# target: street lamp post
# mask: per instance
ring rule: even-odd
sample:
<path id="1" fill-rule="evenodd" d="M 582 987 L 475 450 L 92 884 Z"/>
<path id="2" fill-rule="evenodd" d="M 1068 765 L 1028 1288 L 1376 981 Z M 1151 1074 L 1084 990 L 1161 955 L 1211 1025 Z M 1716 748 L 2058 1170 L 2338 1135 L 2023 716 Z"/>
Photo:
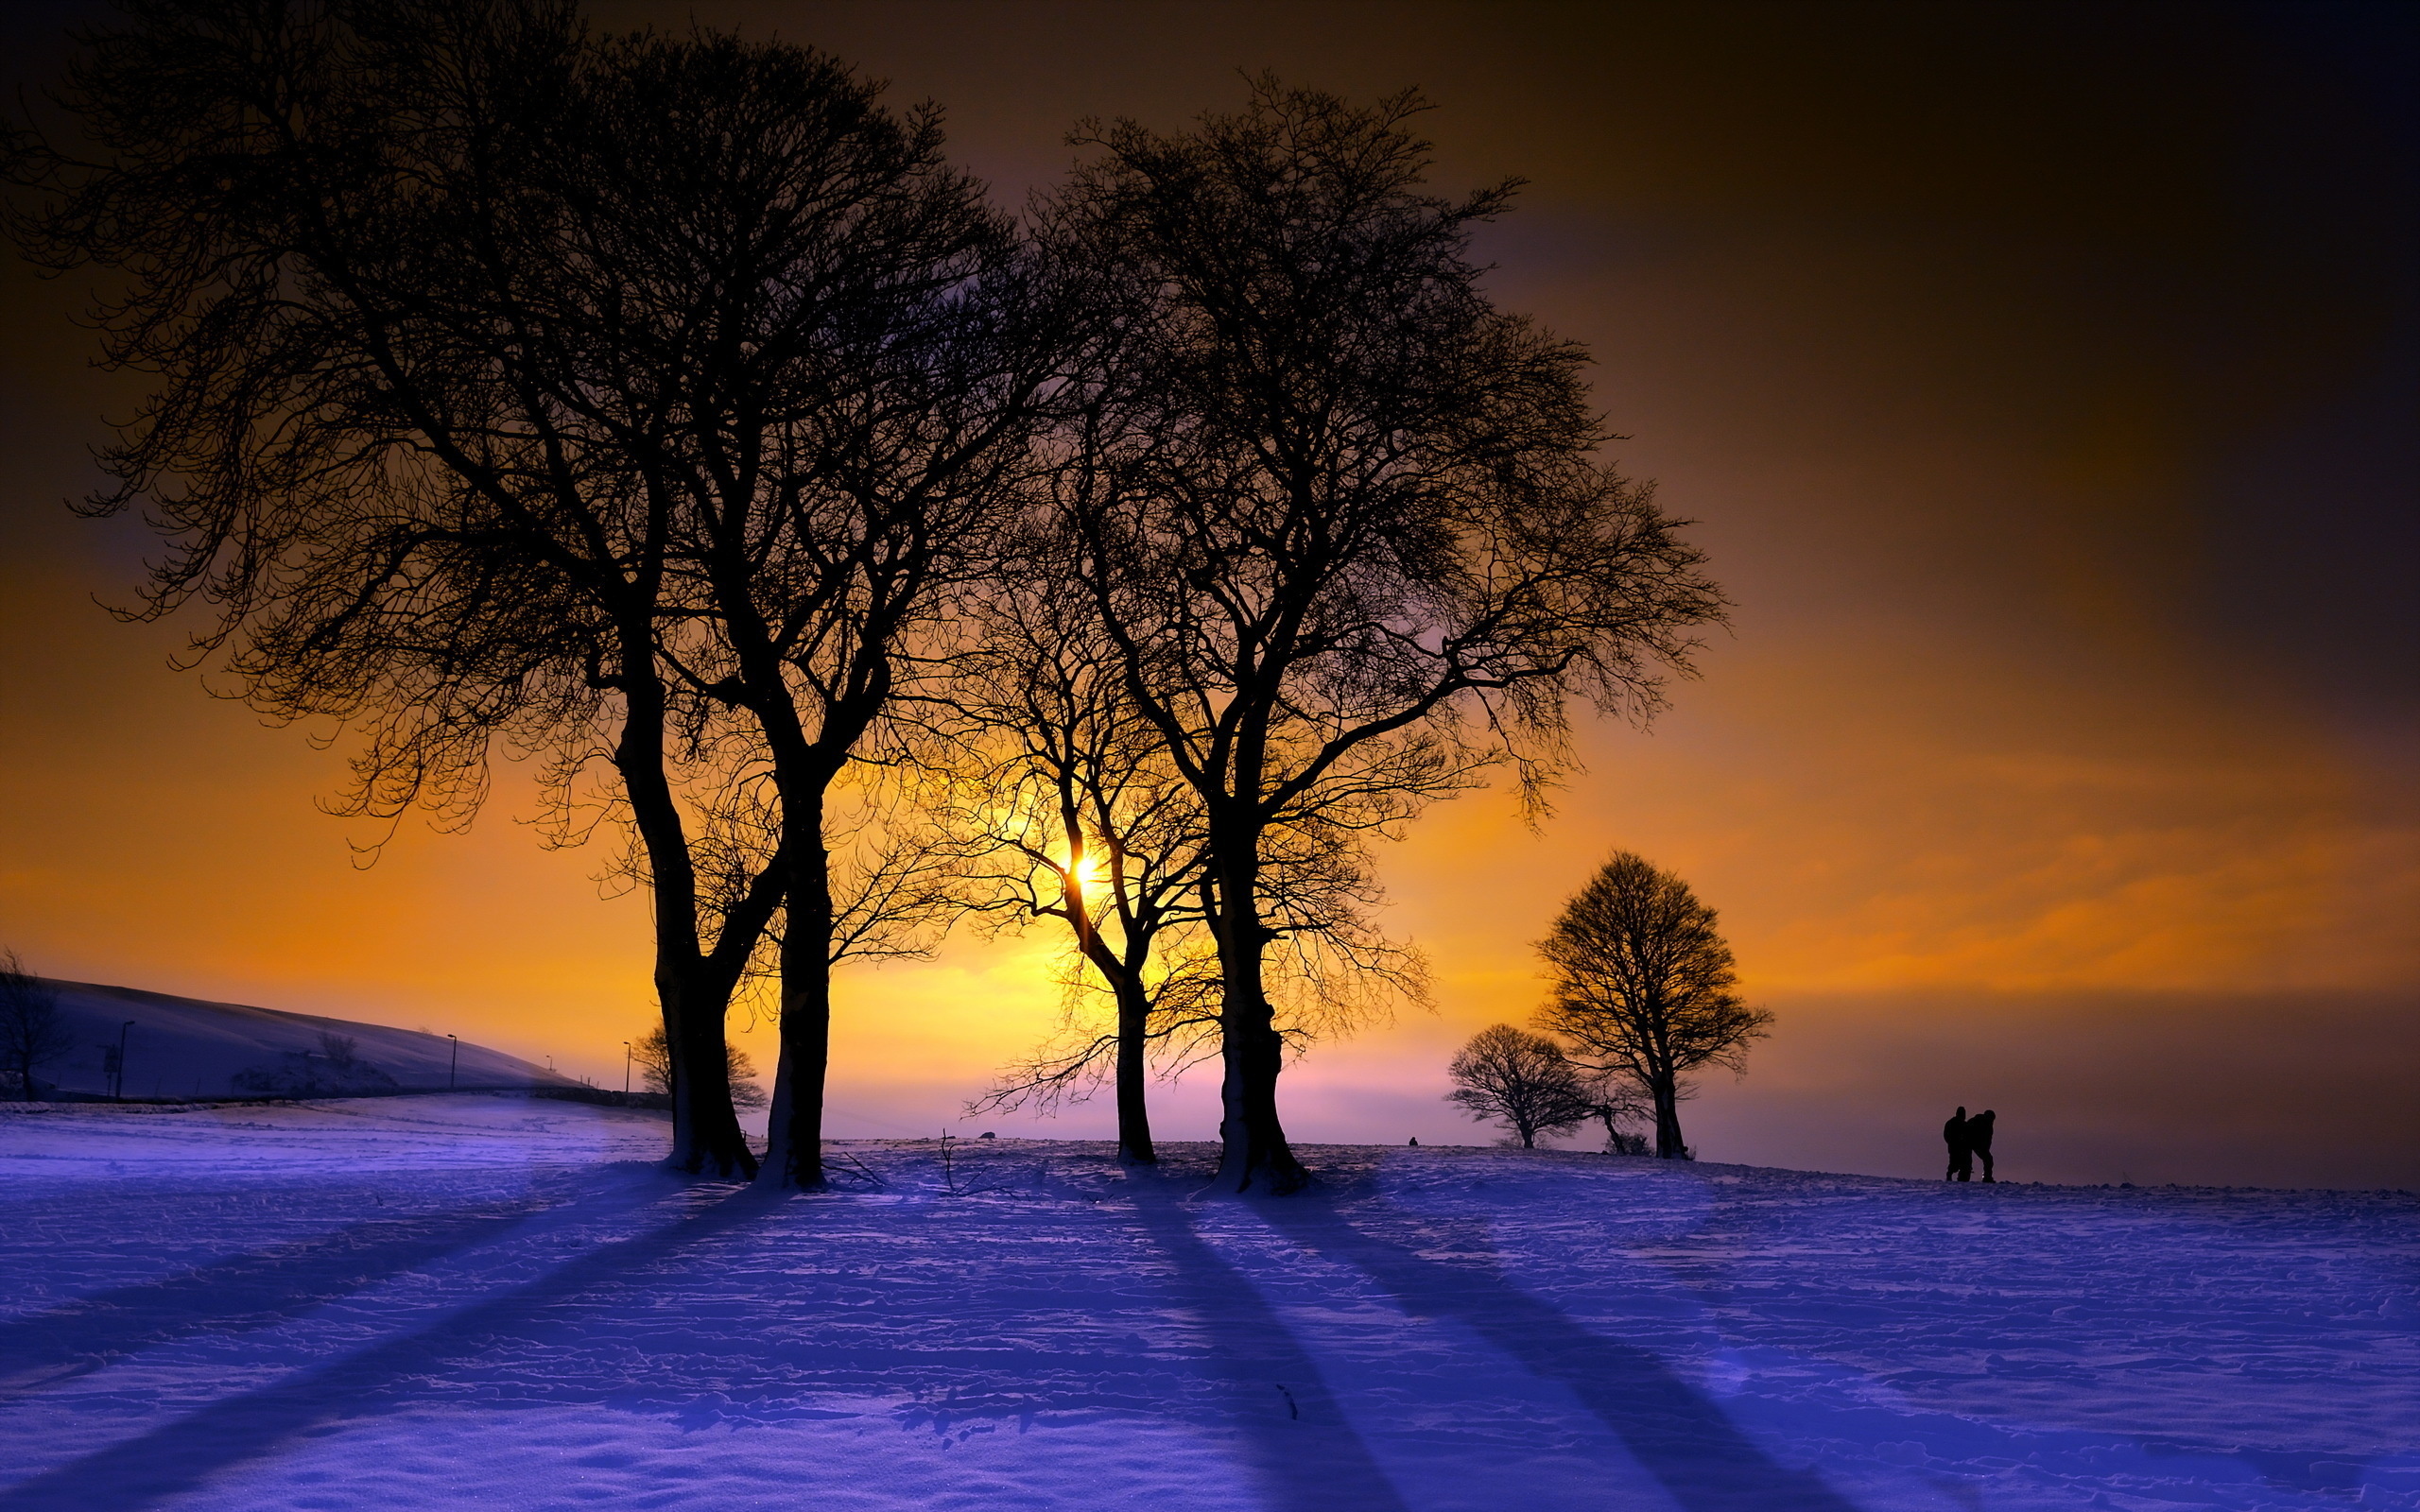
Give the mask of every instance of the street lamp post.
<path id="1" fill-rule="evenodd" d="M 135 1021 L 126 1021 L 122 1025 L 116 1058 L 117 1074 L 115 1090 L 113 1094 L 116 1100 L 124 1101 L 125 1073 L 125 1057 L 129 1032 Z"/>
<path id="2" fill-rule="evenodd" d="M 457 1036 L 449 1033 L 447 1037 L 450 1043 L 449 1069 L 449 1091 L 454 1090 L 457 1082 L 457 1073 L 458 1065 L 458 1040 Z"/>
<path id="3" fill-rule="evenodd" d="M 625 1095 L 630 1095 L 631 1082 L 631 1058 L 632 1051 L 631 1042 L 623 1041 L 626 1054 L 625 1058 Z"/>

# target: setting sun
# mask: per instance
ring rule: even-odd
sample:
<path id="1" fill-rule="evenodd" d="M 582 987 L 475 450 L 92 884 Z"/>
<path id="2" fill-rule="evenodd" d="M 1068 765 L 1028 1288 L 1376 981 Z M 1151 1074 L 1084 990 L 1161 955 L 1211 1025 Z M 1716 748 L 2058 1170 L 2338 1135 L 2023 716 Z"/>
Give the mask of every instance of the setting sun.
<path id="1" fill-rule="evenodd" d="M 1076 860 L 1071 868 L 1063 866 L 1062 869 L 1065 871 L 1080 891 L 1089 894 L 1110 876 L 1108 857 L 1103 851 L 1092 850 Z"/>

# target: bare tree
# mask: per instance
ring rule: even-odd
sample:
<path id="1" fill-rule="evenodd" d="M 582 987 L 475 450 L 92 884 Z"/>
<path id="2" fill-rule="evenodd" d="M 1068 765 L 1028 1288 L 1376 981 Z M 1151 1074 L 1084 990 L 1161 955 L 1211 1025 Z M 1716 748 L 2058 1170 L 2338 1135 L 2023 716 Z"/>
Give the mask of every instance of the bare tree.
<path id="1" fill-rule="evenodd" d="M 673 1078 L 672 1060 L 667 1040 L 661 1023 L 652 1025 L 638 1038 L 630 1042 L 630 1057 L 648 1091 L 660 1094 L 669 1092 Z"/>
<path id="2" fill-rule="evenodd" d="M 676 1162 L 752 1170 L 723 1087 L 722 1014 L 779 907 L 784 1049 L 773 1146 L 778 1180 L 815 1183 L 832 964 L 926 918 L 924 868 L 853 855 L 846 778 L 901 679 L 900 655 L 933 591 L 990 522 L 982 496 L 1013 421 L 1018 385 L 969 354 L 1001 350 L 1001 301 L 981 280 L 1013 260 L 1013 237 L 973 183 L 941 163 L 935 113 L 882 111 L 873 86 L 821 54 L 711 34 L 591 41 L 555 0 L 366 0 L 291 9 L 190 2 L 139 7 L 141 25 L 102 38 L 79 80 L 87 115 L 114 132 L 115 163 L 48 165 L 77 191 L 43 229 L 61 255 L 169 271 L 119 315 L 115 357 L 168 375 L 166 396 L 118 455 L 119 506 L 190 473 L 205 481 L 164 508 L 185 554 L 158 585 L 161 611 L 199 591 L 220 598 L 248 696 L 279 713 L 370 722 L 360 807 L 390 815 L 432 796 L 464 818 L 484 794 L 489 745 L 499 734 L 548 755 L 566 839 L 594 828 L 571 799 L 582 767 L 601 754 L 618 779 L 607 809 L 636 836 L 626 872 L 654 892 L 658 986 L 675 1055 Z"/>
<path id="3" fill-rule="evenodd" d="M 37 1074 L 42 1067 L 64 1056 L 70 1048 L 69 1031 L 59 1016 L 56 991 L 48 982 L 26 971 L 14 950 L 0 955 L 0 1074 L 15 1083 L 21 1101 L 37 1101 Z"/>
<path id="4" fill-rule="evenodd" d="M 1652 1148 L 1651 1133 L 1655 1124 L 1653 1101 L 1626 1079 L 1583 1067 L 1588 1074 L 1591 1096 L 1595 1099 L 1592 1112 L 1604 1127 L 1606 1153 L 1620 1155 L 1647 1155 Z M 1635 1126 L 1644 1125 L 1651 1133 L 1644 1135 L 1634 1131 Z"/>
<path id="5" fill-rule="evenodd" d="M 853 856 L 867 836 L 904 833 L 898 825 L 855 826 L 849 789 L 868 765 L 899 759 L 891 715 L 938 674 L 924 655 L 958 588 L 989 578 L 1006 494 L 1026 464 L 1031 397 L 1051 373 L 1054 321 L 1028 312 L 1019 239 L 977 181 L 946 163 L 936 110 L 887 111 L 878 85 L 809 50 L 702 33 L 615 43 L 612 75 L 583 94 L 573 187 L 584 259 L 575 292 L 664 424 L 623 423 L 643 478 L 678 523 L 682 572 L 712 632 L 673 652 L 682 687 L 749 723 L 772 802 L 783 915 L 776 927 L 781 1033 L 765 1179 L 777 1185 L 818 1186 L 834 963 L 937 920 L 934 871 Z"/>
<path id="6" fill-rule="evenodd" d="M 970 652 L 959 661 L 952 695 L 954 737 L 942 745 L 959 757 L 938 771 L 938 807 L 973 851 L 979 888 L 973 902 L 1005 929 L 1046 918 L 1065 925 L 1074 956 L 1067 1018 L 1055 1040 L 1008 1072 L 970 1110 L 1041 1107 L 1087 1096 L 1105 1075 L 1115 1086 L 1120 1159 L 1155 1162 L 1146 1094 L 1152 1050 L 1172 1049 L 1178 1066 L 1215 1030 L 1217 974 L 1199 902 L 1205 838 L 1195 793 L 1168 769 L 1150 728 L 1124 699 L 1119 662 L 1091 637 L 1081 605 L 1052 590 L 1048 572 L 1036 571 L 969 606 Z M 1087 1011 L 1098 991 L 1107 992 L 1112 1017 L 1104 1028 Z"/>
<path id="7" fill-rule="evenodd" d="M 680 520 L 645 464 L 678 422 L 631 361 L 653 331 L 633 310 L 586 302 L 589 220 L 571 186 L 594 157 L 578 138 L 585 94 L 622 67 L 618 54 L 586 38 L 567 0 L 336 0 L 318 6 L 144 0 L 124 26 L 92 35 L 63 96 L 101 152 L 95 161 L 39 146 L 20 156 L 19 176 L 52 192 L 47 208 L 18 222 L 21 238 L 53 266 L 95 264 L 124 274 L 124 296 L 99 313 L 108 361 L 157 377 L 153 397 L 102 460 L 117 485 L 90 505 L 99 514 L 145 504 L 175 549 L 154 575 L 146 613 L 165 614 L 199 596 L 219 610 L 195 659 L 224 652 L 240 695 L 280 716 L 350 721 L 365 730 L 350 811 L 394 819 L 416 803 L 465 824 L 487 794 L 489 754 L 499 740 L 544 758 L 556 801 L 554 838 L 575 843 L 604 817 L 627 824 L 653 905 L 656 985 L 676 1057 L 674 1163 L 686 1170 L 752 1171 L 723 1085 L 722 1014 L 786 879 L 769 863 L 713 917 L 691 847 L 735 769 L 705 759 L 701 791 L 689 791 L 692 760 L 719 754 L 721 710 L 682 687 L 666 650 L 700 628 L 679 571 Z M 579 812 L 581 774 L 601 759 L 615 779 L 602 814 Z"/>
<path id="8" fill-rule="evenodd" d="M 1286 1048 L 1268 978 L 1271 851 L 1350 853 L 1508 761 L 1531 805 L 1569 759 L 1565 704 L 1574 696 L 1644 717 L 1668 670 L 1685 666 L 1693 628 L 1719 618 L 1720 600 L 1646 490 L 1608 472 L 1592 455 L 1607 434 L 1588 406 L 1580 351 L 1492 306 L 1468 250 L 1471 229 L 1507 207 L 1511 184 L 1451 202 L 1421 193 L 1428 148 L 1406 126 L 1425 105 L 1409 93 L 1369 108 L 1262 81 L 1242 112 L 1167 136 L 1126 121 L 1081 135 L 1097 153 L 1040 217 L 1062 276 L 1098 320 L 1053 439 L 1057 509 L 1078 543 L 1070 560 L 1133 704 L 1201 805 L 1209 850 L 1203 902 L 1221 964 L 1222 1187 L 1293 1190 L 1305 1177 L 1285 1139 L 1275 1094 Z"/>
<path id="9" fill-rule="evenodd" d="M 670 1092 L 674 1078 L 672 1059 L 665 1031 L 659 1022 L 631 1043 L 631 1055 L 648 1091 L 661 1094 Z M 759 1074 L 746 1048 L 726 1042 L 726 1069 L 735 1105 L 747 1108 L 766 1107 L 769 1096 L 756 1079 Z"/>
<path id="10" fill-rule="evenodd" d="M 972 606 L 962 624 L 978 647 L 959 662 L 952 691 L 959 769 L 943 774 L 944 805 L 989 868 L 987 911 L 1005 929 L 1024 919 L 1056 919 L 1067 926 L 1074 952 L 1067 1018 L 1050 1043 L 1009 1071 L 971 1109 L 1056 1105 L 1115 1079 L 1122 1152 L 1136 1161 L 1151 1159 L 1145 1091 L 1150 1066 L 1171 1077 L 1219 1050 L 1220 972 L 1210 930 L 1207 833 L 1198 792 L 1174 771 L 1153 728 L 1127 697 L 1120 657 L 1101 644 L 1084 603 L 1057 590 L 1070 543 L 1053 540 L 1027 551 L 1031 570 Z M 1265 978 L 1280 1035 L 1298 1047 L 1362 1022 L 1393 998 L 1426 999 L 1424 961 L 1375 928 L 1380 897 L 1359 849 L 1290 830 L 1272 836 L 1264 856 L 1262 911 L 1275 939 Z M 1104 990 L 1114 1014 L 1105 1027 L 1089 1009 Z"/>
<path id="11" fill-rule="evenodd" d="M 1738 994 L 1732 953 L 1717 930 L 1717 913 L 1701 902 L 1682 879 L 1630 852 L 1616 852 L 1568 903 L 1539 948 L 1551 967 L 1551 996 L 1537 1021 L 1540 1027 L 1573 1041 L 1596 1070 L 1642 1091 L 1652 1102 L 1657 1157 L 1684 1158 L 1686 1153 L 1676 1110 L 1693 1072 L 1710 1065 L 1743 1073 L 1747 1048 L 1769 1030 L 1771 1012 L 1747 1006 Z"/>
<path id="12" fill-rule="evenodd" d="M 1523 1148 L 1534 1148 L 1537 1137 L 1568 1131 L 1599 1115 L 1601 1100 L 1594 1096 L 1583 1075 L 1553 1040 L 1501 1022 L 1478 1032 L 1454 1057 L 1448 1072 L 1456 1089 L 1446 1098 L 1467 1109 L 1475 1120 L 1499 1122 L 1517 1137 Z"/>

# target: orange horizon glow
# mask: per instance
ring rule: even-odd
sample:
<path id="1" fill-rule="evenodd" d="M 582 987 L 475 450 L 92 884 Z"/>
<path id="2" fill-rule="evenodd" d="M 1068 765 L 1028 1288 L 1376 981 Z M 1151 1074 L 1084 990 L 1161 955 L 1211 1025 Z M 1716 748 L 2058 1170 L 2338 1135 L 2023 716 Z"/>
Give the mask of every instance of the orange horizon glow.
<path id="1" fill-rule="evenodd" d="M 2245 1064 L 2283 1054 L 2245 1025 L 2327 996 L 2420 1002 L 2420 812 L 2408 781 L 2414 718 L 2394 644 L 2371 634 L 2402 455 L 2330 472 L 2399 363 L 2394 283 L 2358 256 L 2382 210 L 2337 207 L 2342 236 L 2280 249 L 2237 193 L 2255 142 L 2293 128 L 2279 163 L 2344 162 L 2313 84 L 2247 104 L 2220 63 L 1989 8 L 1402 7 L 1379 28 L 1357 8 L 698 4 L 697 21 L 814 42 L 949 108 L 954 150 L 1011 204 L 1063 169 L 1070 123 L 1130 112 L 1166 128 L 1239 98 L 1238 64 L 1364 97 L 1417 81 L 1432 95 L 1442 192 L 1519 174 L 1532 184 L 1479 246 L 1495 298 L 1590 348 L 1616 456 L 1702 543 L 1736 611 L 1651 728 L 1582 718 L 1575 771 L 1534 833 L 1500 790 L 1439 804 L 1380 852 L 1391 932 L 1427 953 L 1436 1000 L 1314 1050 L 1283 1085 L 1309 1128 L 1396 1143 L 1412 1127 L 1480 1137 L 1437 1103 L 1452 1046 L 1490 1022 L 1526 1022 L 1542 990 L 1531 945 L 1566 896 L 1616 847 L 1677 871 L 1720 913 L 1750 997 L 1781 1016 L 1743 1083 L 1708 1087 L 1707 1116 L 1746 1120 L 1759 1095 L 1811 1127 L 1871 1100 L 1854 1062 L 1924 1040 L 1941 1077 L 1993 1075 L 2000 1051 L 1980 1028 L 2188 1022 L 2200 1003 Z M 141 387 L 89 371 L 72 290 L 16 270 L 8 285 L 6 554 L 0 554 L 0 936 L 44 974 L 451 1032 L 620 1086 L 622 1042 L 652 1019 L 646 902 L 600 886 L 603 852 L 541 849 L 527 774 L 505 764 L 488 812 L 458 836 L 408 821 L 367 870 L 346 844 L 374 836 L 312 808 L 341 782 L 341 760 L 164 668 L 199 621 L 120 625 L 90 600 L 130 601 L 153 544 L 136 525 L 71 519 L 102 414 L 129 414 Z M 912 1130 L 949 1116 L 1062 1022 L 1065 927 L 1052 919 L 994 938 L 961 926 L 931 960 L 847 969 L 837 994 L 833 1103 Z M 2164 1082 L 2167 1051 L 2127 1039 L 2162 1119 L 2214 1119 L 2218 1080 Z M 598 5 L 599 25 L 688 25 L 689 5 Z M 1167 1095 L 1173 1125 L 1203 1138 L 1210 1072 Z M 734 1014 L 734 1035 L 769 1073 L 775 1042 L 759 1003 Z M 1737 1146 L 1781 1160 L 1789 1130 Z M 1106 880 L 1098 851 L 1076 869 L 1087 893 Z M 2408 1034 L 2377 1064 L 2414 1065 Z"/>

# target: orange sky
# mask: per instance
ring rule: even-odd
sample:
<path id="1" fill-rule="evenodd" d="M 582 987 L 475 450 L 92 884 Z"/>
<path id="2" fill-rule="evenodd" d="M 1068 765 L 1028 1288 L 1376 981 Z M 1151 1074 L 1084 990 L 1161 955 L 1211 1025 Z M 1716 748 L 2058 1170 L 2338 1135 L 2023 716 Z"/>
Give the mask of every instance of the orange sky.
<path id="1" fill-rule="evenodd" d="M 1692 1131 L 1709 1157 L 1919 1172 L 1946 1103 L 2000 1101 L 2004 1128 L 2065 1118 L 2079 1131 L 2042 1173 L 2093 1177 L 2111 1141 L 2194 1179 L 2249 1171 L 2243 1148 L 2303 1141 L 2257 1179 L 2329 1180 L 2366 1144 L 2420 1143 L 2408 1113 L 2300 1135 L 2290 1107 L 2238 1143 L 2172 1151 L 2150 1131 L 2202 1121 L 2281 1051 L 2248 1024 L 2348 1013 L 2369 1048 L 2304 1047 L 2311 1077 L 2350 1059 L 2387 1087 L 2420 1074 L 2420 806 L 2412 800 L 2411 397 L 2414 366 L 2411 119 L 2382 113 L 2411 32 L 2389 11 L 2046 10 L 2036 7 L 696 5 L 698 18 L 821 43 L 949 108 L 957 150 L 1014 199 L 1066 161 L 1058 136 L 1078 115 L 1132 113 L 1165 127 L 1237 98 L 1239 66 L 1358 94 L 1422 84 L 1447 188 L 1516 173 L 1533 184 L 1486 246 L 1499 298 L 1594 348 L 1620 456 L 1708 546 L 1737 618 L 1651 733 L 1604 726 L 1542 834 L 1489 796 L 1440 807 L 1386 858 L 1395 926 L 1430 952 L 1438 1005 L 1315 1052 L 1287 1084 L 1298 1133 L 1334 1139 L 1479 1139 L 1441 1102 L 1443 1058 L 1476 1026 L 1526 1017 L 1538 992 L 1527 942 L 1612 846 L 1678 868 L 1722 912 L 1752 989 L 1782 1018 L 1745 1082 L 1710 1089 Z M 182 629 L 113 624 L 90 596 L 129 597 L 146 546 L 139 530 L 68 517 L 98 416 L 136 391 L 82 367 L 66 292 L 14 274 L 0 338 L 0 936 L 47 973 L 456 1031 L 610 1080 L 648 1005 L 642 905 L 597 896 L 598 857 L 541 851 L 515 782 L 467 835 L 407 827 L 373 869 L 352 867 L 345 826 L 313 811 L 340 765 L 164 666 Z M 1057 1011 L 1033 950 L 961 942 L 934 963 L 861 973 L 844 988 L 833 1094 L 846 1133 L 934 1127 Z M 1991 1041 L 2029 1023 L 2125 1060 L 2149 1111 L 2131 1125 L 2059 1104 L 2057 1060 L 2020 1074 Z M 11 20 L 20 73 L 50 67 L 65 5 Z M 1858 1078 L 1923 1039 L 1921 1078 L 1883 1094 Z M 1167 1134 L 1206 1135 L 1209 1086 L 1170 1097 Z M 2152 1022 L 2205 1026 L 2193 1064 L 2158 1052 Z M 1877 1097 L 1907 1100 L 1868 1136 L 1824 1134 Z M 682 24 L 691 6 L 604 5 L 598 16 Z M 1096 1133 L 1103 1108 L 1056 1125 Z"/>

